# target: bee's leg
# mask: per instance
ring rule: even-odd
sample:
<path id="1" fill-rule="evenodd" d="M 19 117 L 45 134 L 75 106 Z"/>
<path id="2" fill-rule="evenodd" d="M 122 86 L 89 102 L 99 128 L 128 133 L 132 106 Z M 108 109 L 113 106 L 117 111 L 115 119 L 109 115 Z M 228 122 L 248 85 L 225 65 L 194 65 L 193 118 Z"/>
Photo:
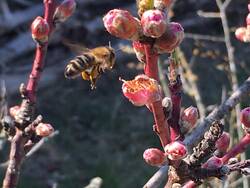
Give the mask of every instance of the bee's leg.
<path id="1" fill-rule="evenodd" d="M 96 89 L 96 83 L 97 79 L 92 77 L 90 74 L 91 89 L 93 89 L 91 90 Z"/>

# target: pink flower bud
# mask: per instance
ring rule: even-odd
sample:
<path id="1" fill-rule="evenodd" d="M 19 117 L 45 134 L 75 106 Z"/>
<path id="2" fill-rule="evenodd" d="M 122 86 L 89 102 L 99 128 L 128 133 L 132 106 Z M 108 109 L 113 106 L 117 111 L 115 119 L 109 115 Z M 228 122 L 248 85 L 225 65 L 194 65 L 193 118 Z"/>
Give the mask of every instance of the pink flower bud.
<path id="1" fill-rule="evenodd" d="M 133 44 L 133 48 L 135 52 L 137 58 L 140 62 L 145 63 L 146 61 L 146 57 L 145 52 L 144 45 L 138 41 L 133 41 L 132 46 Z"/>
<path id="2" fill-rule="evenodd" d="M 220 137 L 216 142 L 216 147 L 219 151 L 226 152 L 229 146 L 230 142 L 230 134 L 226 132 L 223 132 L 223 133 Z"/>
<path id="3" fill-rule="evenodd" d="M 18 113 L 20 109 L 20 106 L 16 106 L 18 105 L 11 107 L 9 110 L 10 115 L 13 117 L 15 117 Z"/>
<path id="4" fill-rule="evenodd" d="M 235 32 L 235 35 L 237 39 L 243 42 L 250 42 L 250 31 L 248 31 L 246 27 L 239 27 L 241 28 L 237 28 Z"/>
<path id="5" fill-rule="evenodd" d="M 172 53 L 175 48 L 181 43 L 184 38 L 184 30 L 182 26 L 178 23 L 172 22 L 168 24 L 166 32 L 159 38 L 156 39 L 154 47 L 157 49 L 158 53 L 162 54 L 163 53 Z"/>
<path id="6" fill-rule="evenodd" d="M 165 161 L 165 157 L 164 152 L 163 152 L 160 150 L 156 148 L 150 148 L 146 150 L 145 150 L 143 154 L 143 157 L 145 161 L 149 164 L 153 166 L 158 166 L 162 165 Z"/>
<path id="7" fill-rule="evenodd" d="M 47 42 L 48 40 L 49 30 L 49 26 L 46 20 L 39 16 L 32 22 L 31 27 L 32 38 L 36 41 L 39 42 Z"/>
<path id="8" fill-rule="evenodd" d="M 181 119 L 182 125 L 185 129 L 190 130 L 194 127 L 197 121 L 199 116 L 198 111 L 196 107 L 191 106 L 189 107 L 183 111 L 182 116 L 181 114 Z"/>
<path id="9" fill-rule="evenodd" d="M 124 39 L 134 40 L 138 40 L 140 35 L 141 35 L 142 30 L 141 28 L 140 21 L 136 18 L 131 15 L 129 11 L 117 9 L 112 9 L 114 10 L 109 11 L 103 18 L 104 25 L 107 31 L 111 34 L 117 37 Z"/>
<path id="10" fill-rule="evenodd" d="M 248 4 L 248 10 L 250 13 L 250 4 Z"/>
<path id="11" fill-rule="evenodd" d="M 242 124 L 243 124 L 245 128 L 250 128 L 250 107 L 246 107 L 248 108 L 243 109 L 241 112 L 240 120 Z"/>
<path id="12" fill-rule="evenodd" d="M 53 19 L 54 19 L 54 22 L 63 22 L 67 20 L 73 13 L 74 12 L 76 7 L 76 3 L 75 0 L 64 0 L 56 9 L 56 11 L 55 11 Z"/>
<path id="13" fill-rule="evenodd" d="M 246 18 L 246 21 L 247 25 L 250 25 L 250 13 L 249 13 Z"/>
<path id="14" fill-rule="evenodd" d="M 170 160 L 179 160 L 185 158 L 187 154 L 187 150 L 185 144 L 184 146 L 183 142 L 179 141 L 176 141 L 172 142 L 170 144 L 166 145 L 164 149 Z"/>
<path id="15" fill-rule="evenodd" d="M 53 133 L 54 132 L 54 128 L 49 124 L 43 123 L 39 123 L 37 127 L 36 126 L 35 131 L 37 135 L 42 137 L 46 137 Z"/>
<path id="16" fill-rule="evenodd" d="M 134 80 L 127 81 L 123 80 L 122 90 L 125 97 L 127 97 L 133 104 L 137 106 L 141 106 L 155 102 L 160 100 L 161 98 L 161 92 L 160 87 L 157 81 L 148 77 L 149 76 L 143 75 L 137 75 Z"/>
<path id="17" fill-rule="evenodd" d="M 157 10 L 148 10 L 144 12 L 142 16 L 141 21 L 142 26 L 144 35 L 148 36 L 149 37 L 158 38 L 163 35 L 163 34 L 166 30 L 167 24 L 166 20 L 166 16 L 164 12 L 161 11 L 156 9 Z"/>
<path id="18" fill-rule="evenodd" d="M 222 158 L 215 157 L 217 156 L 213 156 L 209 159 L 208 160 L 208 161 L 202 165 L 203 168 L 212 169 L 216 169 L 222 167 L 223 163 L 221 159 Z"/>

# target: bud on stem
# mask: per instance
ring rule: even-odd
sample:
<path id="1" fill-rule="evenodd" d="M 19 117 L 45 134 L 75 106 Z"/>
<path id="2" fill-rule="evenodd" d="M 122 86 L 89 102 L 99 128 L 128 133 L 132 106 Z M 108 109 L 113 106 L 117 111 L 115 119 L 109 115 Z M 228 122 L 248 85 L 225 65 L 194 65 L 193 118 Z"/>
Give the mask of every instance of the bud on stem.
<path id="1" fill-rule="evenodd" d="M 32 22 L 31 27 L 32 38 L 37 42 L 40 44 L 42 44 L 48 42 L 48 37 L 50 29 L 49 30 L 49 25 L 45 19 L 39 16 Z"/>

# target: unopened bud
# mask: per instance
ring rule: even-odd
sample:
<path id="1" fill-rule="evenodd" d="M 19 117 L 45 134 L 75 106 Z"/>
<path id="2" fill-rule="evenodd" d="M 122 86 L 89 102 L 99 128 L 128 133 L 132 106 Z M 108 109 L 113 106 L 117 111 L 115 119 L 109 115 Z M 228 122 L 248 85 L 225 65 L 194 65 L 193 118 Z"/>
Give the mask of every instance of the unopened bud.
<path id="1" fill-rule="evenodd" d="M 250 127 L 250 107 L 248 107 L 246 108 L 241 111 L 240 120 L 242 124 L 242 127 L 243 125 L 245 129 L 249 129 Z"/>
<path id="2" fill-rule="evenodd" d="M 145 75 L 137 75 L 134 80 L 127 81 L 123 80 L 122 81 L 124 82 L 122 86 L 122 89 L 124 96 L 128 98 L 133 104 L 137 106 L 141 106 L 155 102 L 160 100 L 161 98 L 161 91 L 160 86 L 157 81 Z"/>
<path id="3" fill-rule="evenodd" d="M 185 158 L 187 154 L 187 149 L 185 145 L 184 146 L 183 142 L 179 141 L 175 141 L 171 143 L 167 145 L 166 145 L 164 149 L 170 160 L 179 160 Z"/>
<path id="4" fill-rule="evenodd" d="M 149 10 L 145 12 L 144 12 L 141 19 L 141 23 L 143 30 L 144 35 L 154 38 L 158 38 L 163 35 L 163 34 L 166 30 L 167 25 L 166 18 L 166 14 L 163 12 L 159 10 Z"/>
<path id="5" fill-rule="evenodd" d="M 183 111 L 183 112 L 181 116 L 181 122 L 183 129 L 187 130 L 187 131 L 192 129 L 195 125 L 197 121 L 199 116 L 198 111 L 196 107 L 191 106 L 189 107 Z"/>
<path id="6" fill-rule="evenodd" d="M 44 43 L 48 41 L 49 29 L 50 31 L 49 26 L 47 22 L 46 19 L 43 18 L 39 16 L 32 22 L 31 28 L 32 38 L 39 43 Z"/>
<path id="7" fill-rule="evenodd" d="M 163 152 L 160 150 L 156 148 L 150 148 L 146 150 L 145 150 L 143 154 L 143 157 L 145 161 L 149 164 L 153 166 L 161 166 L 165 161 L 165 157 L 164 152 Z"/>
<path id="8" fill-rule="evenodd" d="M 203 168 L 212 169 L 216 169 L 222 167 L 223 163 L 221 159 L 222 158 L 215 157 L 217 156 L 213 156 L 209 159 L 208 160 L 208 161 L 202 165 Z"/>
<path id="9" fill-rule="evenodd" d="M 56 9 L 56 11 L 55 11 L 53 19 L 55 23 L 60 23 L 66 21 L 74 12 L 76 7 L 76 3 L 75 0 L 64 0 Z"/>
<path id="10" fill-rule="evenodd" d="M 166 32 L 159 38 L 156 39 L 155 43 L 154 48 L 156 48 L 157 52 L 161 54 L 164 53 L 172 53 L 176 47 L 178 47 L 184 38 L 184 30 L 182 26 L 178 23 L 174 22 L 172 22 L 167 25 L 167 27 Z"/>
<path id="11" fill-rule="evenodd" d="M 249 13 L 246 18 L 246 24 L 249 25 L 250 25 L 250 13 Z"/>
<path id="12" fill-rule="evenodd" d="M 140 22 L 137 18 L 133 17 L 128 11 L 124 10 L 116 9 L 112 9 L 114 10 L 110 10 L 103 18 L 104 25 L 107 31 L 111 34 L 115 36 L 124 39 L 133 40 L 139 40 L 139 36 L 141 35 L 142 31 L 141 27 Z"/>
<path id="13" fill-rule="evenodd" d="M 16 106 L 11 107 L 9 110 L 10 115 L 13 117 L 15 117 L 18 113 L 20 110 L 20 106 L 16 105 Z"/>
<path id="14" fill-rule="evenodd" d="M 46 137 L 53 133 L 54 131 L 54 127 L 53 129 L 52 125 L 44 123 L 39 123 L 37 127 L 36 126 L 35 131 L 37 135 L 42 137 Z"/>
<path id="15" fill-rule="evenodd" d="M 226 152 L 229 146 L 230 142 L 230 134 L 226 132 L 223 132 L 223 133 L 220 137 L 216 142 L 216 148 L 220 151 L 222 152 Z"/>

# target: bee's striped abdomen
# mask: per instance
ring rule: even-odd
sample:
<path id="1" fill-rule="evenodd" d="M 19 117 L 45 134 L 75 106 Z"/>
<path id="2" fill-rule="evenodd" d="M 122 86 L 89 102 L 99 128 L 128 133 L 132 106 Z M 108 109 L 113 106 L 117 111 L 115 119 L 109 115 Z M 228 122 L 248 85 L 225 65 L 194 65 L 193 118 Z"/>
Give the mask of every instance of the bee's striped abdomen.
<path id="1" fill-rule="evenodd" d="M 80 75 L 83 71 L 92 66 L 94 59 L 94 57 L 87 53 L 79 56 L 78 56 L 69 62 L 65 69 L 65 73 L 64 73 L 66 78 L 74 78 Z"/>

